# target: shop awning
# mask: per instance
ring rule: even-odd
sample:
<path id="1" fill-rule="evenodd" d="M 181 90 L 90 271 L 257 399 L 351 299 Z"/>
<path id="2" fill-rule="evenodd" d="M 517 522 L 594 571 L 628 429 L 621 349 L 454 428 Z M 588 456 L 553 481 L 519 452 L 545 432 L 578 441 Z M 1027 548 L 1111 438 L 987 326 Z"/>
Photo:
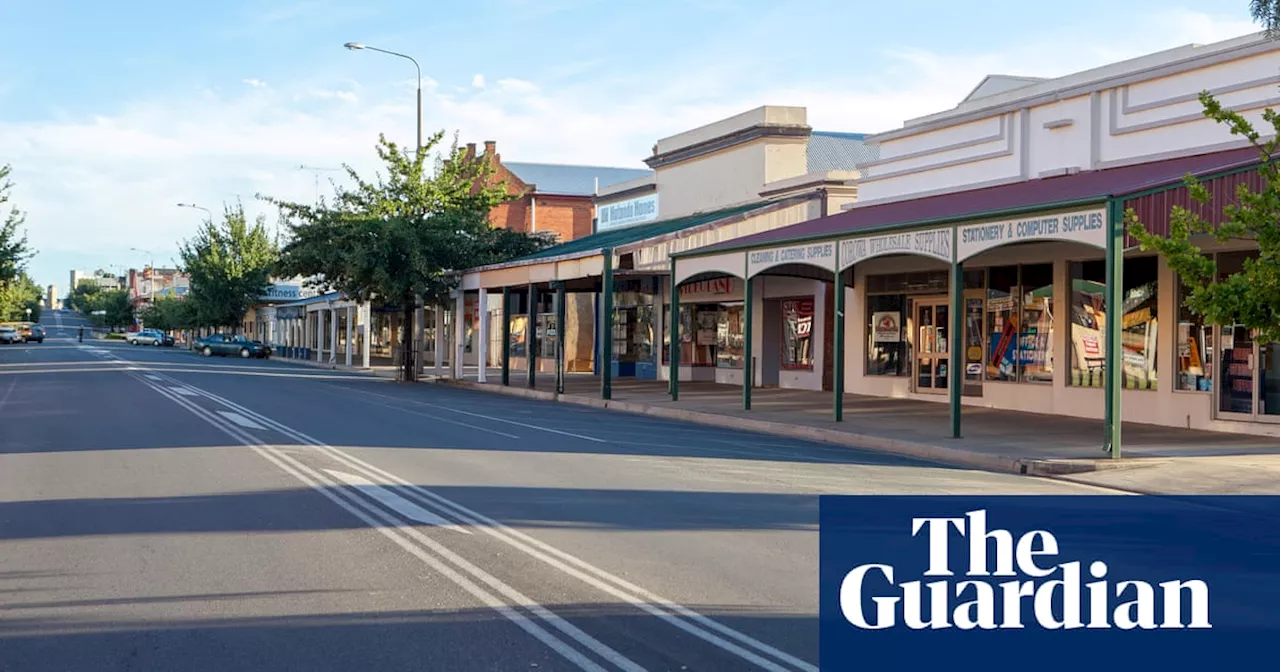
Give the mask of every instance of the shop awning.
<path id="1" fill-rule="evenodd" d="M 1026 181 L 1011 184 L 880 204 L 868 204 L 825 217 L 676 255 L 680 257 L 696 257 L 729 251 L 845 236 L 852 232 L 915 227 L 933 224 L 943 224 L 1043 206 L 1050 207 L 1076 203 L 1098 202 L 1180 183 L 1187 174 L 1202 176 L 1250 166 L 1259 162 L 1258 150 L 1249 147 L 1239 149 Z"/>

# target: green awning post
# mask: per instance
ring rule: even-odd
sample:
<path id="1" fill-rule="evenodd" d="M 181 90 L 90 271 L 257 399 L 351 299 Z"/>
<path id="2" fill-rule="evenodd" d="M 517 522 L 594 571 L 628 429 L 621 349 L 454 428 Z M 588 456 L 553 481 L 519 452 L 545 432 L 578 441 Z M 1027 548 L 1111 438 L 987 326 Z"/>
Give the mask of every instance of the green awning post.
<path id="1" fill-rule="evenodd" d="M 951 302 L 951 314 L 950 335 L 948 339 L 950 350 L 949 364 L 950 372 L 947 378 L 949 386 L 951 431 L 952 438 L 961 439 L 962 398 L 964 379 L 964 307 L 963 262 L 954 262 L 952 266 L 950 294 Z M 954 239 L 952 249 L 956 249 Z"/>
<path id="2" fill-rule="evenodd" d="M 845 314 L 846 310 L 845 285 L 844 279 L 847 268 L 840 271 L 839 244 L 836 244 L 836 266 L 837 270 L 834 275 L 835 304 L 833 337 L 834 343 L 832 344 L 834 356 L 833 369 L 833 413 L 834 421 L 843 422 L 843 401 L 845 386 L 845 336 L 846 326 Z"/>
<path id="3" fill-rule="evenodd" d="M 748 277 L 744 282 L 744 345 L 743 384 L 742 395 L 743 409 L 749 411 L 751 407 L 751 396 L 754 376 L 753 355 L 754 351 L 753 334 L 753 278 Z"/>
<path id="4" fill-rule="evenodd" d="M 502 294 L 502 336 L 501 359 L 501 384 L 508 387 L 510 383 L 511 329 L 510 316 L 511 306 L 511 293 L 509 287 L 503 287 Z"/>
<path id="5" fill-rule="evenodd" d="M 680 322 L 678 284 L 676 280 L 676 263 L 674 258 L 671 262 L 671 289 L 669 339 L 669 388 L 672 401 L 677 401 L 679 396 L 679 354 Z"/>
<path id="6" fill-rule="evenodd" d="M 537 321 L 538 293 L 536 285 L 530 283 L 527 288 L 528 305 L 527 310 L 526 345 L 527 366 L 526 384 L 529 389 L 535 388 L 536 384 L 537 360 Z"/>
<path id="7" fill-rule="evenodd" d="M 1123 227 L 1123 201 L 1113 199 L 1108 204 L 1108 233 L 1106 243 L 1106 260 L 1105 264 L 1107 292 L 1106 321 L 1104 326 L 1105 356 L 1105 403 L 1104 418 L 1105 436 L 1104 451 L 1109 452 L 1113 459 L 1119 459 L 1121 455 L 1122 414 L 1121 405 L 1123 380 L 1122 327 L 1124 302 L 1123 275 L 1124 232 Z"/>
<path id="8" fill-rule="evenodd" d="M 565 370 L 565 362 L 564 349 L 565 339 L 566 303 L 567 295 L 566 288 L 563 282 L 554 282 L 555 292 L 556 334 L 555 338 L 556 348 L 556 394 L 564 394 Z"/>
<path id="9" fill-rule="evenodd" d="M 613 249 L 603 249 L 604 259 L 602 277 L 602 294 L 601 325 L 599 331 L 601 340 L 599 349 L 601 353 L 601 389 L 602 399 L 611 400 L 611 389 L 613 354 L 613 294 L 614 290 L 613 259 Z"/>

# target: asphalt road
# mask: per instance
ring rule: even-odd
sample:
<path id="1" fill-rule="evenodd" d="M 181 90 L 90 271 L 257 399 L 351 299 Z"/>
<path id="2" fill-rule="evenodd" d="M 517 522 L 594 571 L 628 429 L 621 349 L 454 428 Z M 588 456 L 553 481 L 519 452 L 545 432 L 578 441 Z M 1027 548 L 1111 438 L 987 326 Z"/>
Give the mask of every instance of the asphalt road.
<path id="1" fill-rule="evenodd" d="M 831 493 L 1096 493 L 1069 483 L 948 468 L 826 445 L 427 385 L 410 386 L 281 362 L 199 357 L 185 350 L 75 340 L 78 318 L 55 310 L 44 317 L 50 336 L 44 344 L 0 346 L 0 670 L 817 670 L 817 495 Z"/>

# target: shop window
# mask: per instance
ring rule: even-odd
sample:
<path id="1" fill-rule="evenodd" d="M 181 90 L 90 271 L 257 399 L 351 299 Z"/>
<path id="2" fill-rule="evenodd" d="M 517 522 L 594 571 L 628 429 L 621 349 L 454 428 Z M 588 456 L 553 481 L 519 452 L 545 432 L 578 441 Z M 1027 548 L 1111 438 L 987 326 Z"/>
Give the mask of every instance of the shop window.
<path id="1" fill-rule="evenodd" d="M 1157 334 L 1158 260 L 1155 256 L 1124 260 L 1124 304 L 1121 311 L 1122 346 L 1121 361 L 1124 387 L 1132 389 L 1155 389 L 1157 368 L 1156 338 Z M 1100 260 L 1084 262 L 1074 262 L 1071 266 L 1072 294 L 1072 330 L 1071 385 L 1100 388 L 1104 383 L 1106 346 L 1104 338 L 1108 307 L 1106 303 L 1105 264 Z"/>
<path id="2" fill-rule="evenodd" d="M 743 304 L 722 304 L 718 309 L 716 355 L 716 363 L 719 368 L 742 368 L 745 355 L 744 308 Z"/>
<path id="3" fill-rule="evenodd" d="M 867 349 L 866 376 L 906 376 L 907 349 L 903 328 L 906 321 L 906 297 L 902 295 L 868 295 L 867 300 Z"/>
<path id="4" fill-rule="evenodd" d="M 1019 348 L 1020 381 L 1025 382 L 1052 382 L 1053 375 L 1053 264 L 1038 264 L 1020 266 L 1019 288 L 1021 299 L 1021 310 Z"/>
<path id="5" fill-rule="evenodd" d="M 1212 355 L 1211 328 L 1204 323 L 1203 317 L 1195 314 L 1184 304 L 1191 290 L 1180 277 L 1177 298 L 1178 311 L 1177 351 L 1178 373 L 1176 383 L 1176 389 L 1190 391 L 1212 391 Z"/>
<path id="6" fill-rule="evenodd" d="M 1018 266 L 1004 266 L 989 269 L 986 308 L 988 347 L 986 359 L 986 380 L 1017 382 L 1019 371 L 1019 342 L 1017 326 L 1018 319 L 1015 299 L 1018 295 Z"/>
<path id="7" fill-rule="evenodd" d="M 680 366 L 715 366 L 716 360 L 717 327 L 719 304 L 681 304 L 680 309 Z M 666 328 L 663 337 L 663 363 L 670 363 L 670 329 Z"/>
<path id="8" fill-rule="evenodd" d="M 812 353 L 813 341 L 814 303 L 812 298 L 790 299 L 781 301 L 782 317 L 782 350 L 781 369 L 811 369 L 813 365 Z"/>
<path id="9" fill-rule="evenodd" d="M 653 313 L 652 296 L 635 291 L 615 294 L 616 300 L 613 319 L 613 356 L 615 361 L 624 362 L 651 362 L 653 355 Z"/>

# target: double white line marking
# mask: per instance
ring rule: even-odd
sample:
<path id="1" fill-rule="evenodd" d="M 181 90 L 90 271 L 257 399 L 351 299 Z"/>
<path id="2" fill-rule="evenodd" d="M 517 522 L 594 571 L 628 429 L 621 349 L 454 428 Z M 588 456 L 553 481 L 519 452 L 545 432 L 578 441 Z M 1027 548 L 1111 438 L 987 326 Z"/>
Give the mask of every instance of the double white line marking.
<path id="1" fill-rule="evenodd" d="M 818 667 L 594 566 L 570 554 L 384 470 L 220 396 L 164 376 L 160 382 L 136 376 L 143 383 L 239 441 L 381 533 L 583 670 L 606 672 L 606 669 L 561 638 L 567 637 L 622 671 L 641 672 L 644 668 L 553 613 L 387 511 L 354 494 L 360 492 L 407 518 L 429 516 L 424 522 L 462 531 L 444 518 L 453 518 L 636 608 L 768 672 L 818 672 Z M 226 411 L 210 412 L 159 383 L 188 389 L 244 418 L 310 447 L 346 466 L 359 475 L 329 470 L 322 474 L 265 442 L 225 418 Z M 406 511 L 402 496 L 414 500 L 416 511 Z M 377 481 L 397 486 L 397 494 L 375 485 Z M 563 634 L 552 634 L 543 624 Z M 439 517 L 422 507 L 444 514 Z M 404 504 L 392 504 L 390 498 L 398 500 Z"/>

